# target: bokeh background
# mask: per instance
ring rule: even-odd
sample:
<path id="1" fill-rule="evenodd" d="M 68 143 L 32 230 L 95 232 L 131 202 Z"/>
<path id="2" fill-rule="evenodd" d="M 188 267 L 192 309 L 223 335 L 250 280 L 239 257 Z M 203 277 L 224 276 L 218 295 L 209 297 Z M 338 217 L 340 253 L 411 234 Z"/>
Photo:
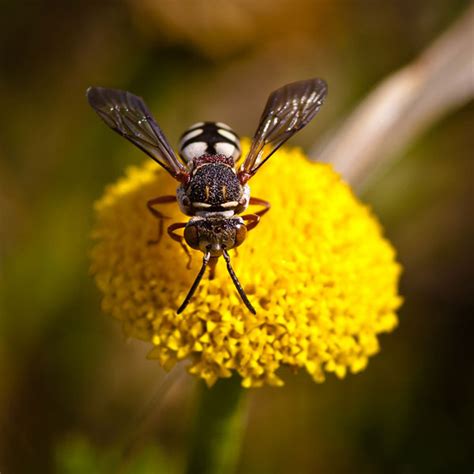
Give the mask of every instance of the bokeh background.
<path id="1" fill-rule="evenodd" d="M 4 473 L 180 473 L 184 467 L 194 406 L 196 382 L 187 375 L 168 378 L 156 362 L 145 360 L 148 344 L 124 340 L 117 323 L 101 314 L 99 295 L 88 272 L 89 235 L 93 219 L 92 205 L 107 184 L 121 175 L 127 165 L 142 163 L 144 156 L 105 127 L 86 104 L 85 89 L 90 85 L 124 88 L 144 97 L 173 144 L 188 125 L 201 119 L 229 122 L 241 135 L 252 135 L 268 93 L 284 83 L 313 76 L 325 77 L 330 87 L 329 99 L 315 122 L 292 141 L 309 148 L 338 125 L 378 82 L 417 56 L 468 7 L 467 0 L 336 1 L 284 0 L 175 1 L 141 0 L 94 2 L 94 0 L 2 2 L 0 31 L 0 472 Z M 421 473 L 472 472 L 474 461 L 473 279 L 471 271 L 473 234 L 472 199 L 474 106 L 471 102 L 444 117 L 405 148 L 392 166 L 367 188 L 361 198 L 375 209 L 405 268 L 400 288 L 405 299 L 398 330 L 381 338 L 382 349 L 363 373 L 340 380 L 331 375 L 323 385 L 314 384 L 305 374 L 284 374 L 286 387 L 257 389 L 249 391 L 250 412 L 239 467 L 241 473 Z"/>

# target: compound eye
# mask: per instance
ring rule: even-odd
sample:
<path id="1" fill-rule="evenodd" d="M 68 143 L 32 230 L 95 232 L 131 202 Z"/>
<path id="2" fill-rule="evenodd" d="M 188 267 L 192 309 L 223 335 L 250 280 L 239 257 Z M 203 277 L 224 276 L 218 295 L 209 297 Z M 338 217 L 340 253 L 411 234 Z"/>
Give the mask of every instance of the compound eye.
<path id="1" fill-rule="evenodd" d="M 199 233 L 197 227 L 194 225 L 187 225 L 184 230 L 184 237 L 187 243 L 191 248 L 200 250 L 199 249 Z"/>
<path id="2" fill-rule="evenodd" d="M 247 229 L 245 225 L 240 225 L 236 227 L 235 240 L 235 247 L 241 245 L 244 241 L 246 237 L 247 233 Z"/>

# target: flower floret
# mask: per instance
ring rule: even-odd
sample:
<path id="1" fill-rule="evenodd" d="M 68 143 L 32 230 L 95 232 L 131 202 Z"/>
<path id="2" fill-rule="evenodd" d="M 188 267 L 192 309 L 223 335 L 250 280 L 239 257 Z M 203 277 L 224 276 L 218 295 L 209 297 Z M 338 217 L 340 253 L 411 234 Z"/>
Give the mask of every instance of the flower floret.
<path id="1" fill-rule="evenodd" d="M 190 359 L 189 372 L 203 379 L 209 385 L 236 372 L 242 376 L 242 386 L 283 385 L 278 370 L 283 366 L 306 370 L 317 383 L 325 380 L 325 373 L 333 373 L 340 378 L 364 370 L 370 357 L 379 351 L 378 333 L 393 331 L 397 324 L 396 310 L 401 303 L 397 288 L 401 269 L 392 246 L 383 236 L 381 227 L 369 209 L 358 201 L 349 188 L 328 165 L 312 163 L 298 149 L 282 148 L 250 182 L 253 195 L 271 201 L 272 207 L 232 258 L 234 268 L 258 314 L 250 314 L 239 298 L 222 261 L 218 262 L 215 280 L 203 279 L 187 309 L 180 315 L 175 314 L 199 269 L 201 257 L 196 251 L 190 271 L 186 269 L 187 257 L 182 248 L 165 235 L 157 246 L 147 243 L 156 236 L 157 222 L 147 211 L 145 202 L 159 194 L 174 194 L 176 183 L 152 162 L 128 170 L 126 176 L 108 188 L 96 205 L 97 222 L 94 232 L 95 243 L 92 253 L 92 269 L 103 298 L 102 309 L 121 321 L 126 334 L 148 341 L 153 345 L 148 357 L 157 360 L 167 371 L 182 359 Z M 186 221 L 177 206 L 171 206 L 165 211 L 175 222 Z"/>

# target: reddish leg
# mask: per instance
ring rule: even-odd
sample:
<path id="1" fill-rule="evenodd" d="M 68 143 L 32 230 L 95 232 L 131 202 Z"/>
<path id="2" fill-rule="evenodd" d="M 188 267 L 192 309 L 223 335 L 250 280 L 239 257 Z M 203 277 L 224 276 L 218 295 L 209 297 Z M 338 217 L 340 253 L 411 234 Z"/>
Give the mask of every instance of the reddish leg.
<path id="1" fill-rule="evenodd" d="M 176 230 L 185 228 L 188 223 L 172 223 L 167 229 L 168 235 L 174 240 L 179 243 L 185 252 L 188 257 L 187 269 L 191 269 L 192 256 L 185 242 L 184 236 L 181 235 L 175 232 Z"/>
<path id="2" fill-rule="evenodd" d="M 148 243 L 150 245 L 159 243 L 163 234 L 163 223 L 164 219 L 168 219 L 169 218 L 156 209 L 155 210 L 154 206 L 164 204 L 168 204 L 176 202 L 176 196 L 166 195 L 167 196 L 162 196 L 152 199 L 147 202 L 147 206 L 152 215 L 158 219 L 158 233 L 157 238 L 153 240 L 149 240 Z"/>
<path id="3" fill-rule="evenodd" d="M 260 215 L 256 214 L 247 214 L 240 217 L 245 221 L 249 221 L 246 225 L 248 231 L 249 231 L 256 227 L 258 224 L 260 220 Z"/>
<path id="4" fill-rule="evenodd" d="M 264 208 L 252 214 L 247 214 L 240 217 L 245 221 L 249 221 L 246 225 L 248 231 L 252 230 L 257 226 L 260 221 L 261 216 L 262 216 L 271 209 L 271 205 L 269 202 L 255 197 L 251 197 L 249 201 L 249 205 L 254 205 L 261 206 Z"/>
<path id="5" fill-rule="evenodd" d="M 258 215 L 260 217 L 270 210 L 271 206 L 271 204 L 267 201 L 254 197 L 250 197 L 249 204 L 250 205 L 254 205 L 261 206 L 264 208 L 254 213 L 254 215 Z"/>

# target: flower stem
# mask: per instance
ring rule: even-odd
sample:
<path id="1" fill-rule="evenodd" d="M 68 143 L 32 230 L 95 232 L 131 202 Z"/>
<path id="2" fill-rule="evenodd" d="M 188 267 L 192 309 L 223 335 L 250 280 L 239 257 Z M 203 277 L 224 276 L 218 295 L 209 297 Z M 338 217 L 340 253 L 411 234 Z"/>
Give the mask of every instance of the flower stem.
<path id="1" fill-rule="evenodd" d="M 237 464 L 245 418 L 246 405 L 243 395 L 239 377 L 235 376 L 229 379 L 221 379 L 211 388 L 206 387 L 202 382 L 199 387 L 200 391 L 194 429 L 192 433 L 191 447 L 186 474 L 195 474 L 234 473 Z"/>

